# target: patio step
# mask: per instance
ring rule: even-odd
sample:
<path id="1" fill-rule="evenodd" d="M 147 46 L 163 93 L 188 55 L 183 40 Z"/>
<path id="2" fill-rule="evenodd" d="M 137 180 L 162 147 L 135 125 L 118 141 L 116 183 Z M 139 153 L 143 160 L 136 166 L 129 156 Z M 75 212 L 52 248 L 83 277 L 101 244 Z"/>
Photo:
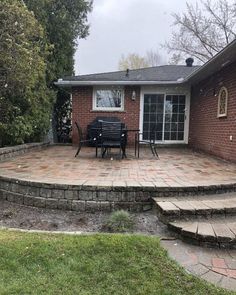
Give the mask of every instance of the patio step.
<path id="1" fill-rule="evenodd" d="M 188 242 L 202 246 L 210 247 L 214 247 L 236 249 L 236 217 L 219 217 L 217 218 L 211 218 L 210 220 L 206 218 L 201 218 L 201 220 L 197 220 L 195 219 L 191 220 L 179 221 L 170 222 L 168 225 L 169 229 L 177 233 L 181 239 Z"/>
<path id="2" fill-rule="evenodd" d="M 179 237 L 186 241 L 196 244 L 210 247 L 231 248 L 236 249 L 236 192 L 228 193 L 222 194 L 181 197 L 158 198 L 154 198 L 159 218 L 163 223 L 167 224 L 169 229 L 170 229 L 179 235 Z"/>
<path id="3" fill-rule="evenodd" d="M 160 220 L 167 224 L 172 221 L 176 220 L 180 220 L 187 219 L 190 217 L 207 216 L 209 217 L 220 216 L 236 215 L 236 192 L 232 192 L 234 193 L 229 193 L 212 195 L 208 195 L 193 197 L 187 197 L 165 198 L 154 198 L 154 200 Z"/>

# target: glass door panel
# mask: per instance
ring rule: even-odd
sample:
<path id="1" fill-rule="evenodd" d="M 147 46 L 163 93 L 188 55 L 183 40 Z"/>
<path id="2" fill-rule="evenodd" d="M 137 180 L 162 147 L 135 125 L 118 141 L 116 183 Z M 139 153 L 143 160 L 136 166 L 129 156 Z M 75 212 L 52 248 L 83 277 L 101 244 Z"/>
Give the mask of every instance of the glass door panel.
<path id="1" fill-rule="evenodd" d="M 166 96 L 165 105 L 165 114 L 164 135 L 164 140 L 171 141 L 183 141 L 184 139 L 184 132 L 185 110 L 185 102 L 186 100 L 184 95 L 168 95 Z"/>
<path id="2" fill-rule="evenodd" d="M 143 140 L 149 140 L 151 132 L 155 127 L 156 133 L 156 140 L 161 141 L 184 141 L 185 111 L 186 103 L 186 99 L 185 95 L 174 95 L 154 94 L 144 94 L 143 120 Z"/>
<path id="3" fill-rule="evenodd" d="M 144 104 L 143 125 L 143 140 L 149 140 L 150 138 L 150 134 L 154 127 L 156 130 L 156 139 L 162 141 L 163 139 L 163 131 L 164 109 L 164 94 L 145 94 L 144 97 Z"/>

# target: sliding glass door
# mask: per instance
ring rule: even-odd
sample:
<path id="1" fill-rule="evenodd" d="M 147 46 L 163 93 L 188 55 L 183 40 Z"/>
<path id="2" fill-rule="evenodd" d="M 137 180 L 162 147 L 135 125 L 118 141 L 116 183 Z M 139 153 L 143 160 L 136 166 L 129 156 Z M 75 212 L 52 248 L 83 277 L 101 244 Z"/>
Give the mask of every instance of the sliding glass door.
<path id="1" fill-rule="evenodd" d="M 155 129 L 156 133 L 156 140 L 164 142 L 165 141 L 184 141 L 185 115 L 186 103 L 186 99 L 185 95 L 176 95 L 154 94 L 144 94 L 143 117 L 143 139 L 148 140 L 153 129 Z"/>

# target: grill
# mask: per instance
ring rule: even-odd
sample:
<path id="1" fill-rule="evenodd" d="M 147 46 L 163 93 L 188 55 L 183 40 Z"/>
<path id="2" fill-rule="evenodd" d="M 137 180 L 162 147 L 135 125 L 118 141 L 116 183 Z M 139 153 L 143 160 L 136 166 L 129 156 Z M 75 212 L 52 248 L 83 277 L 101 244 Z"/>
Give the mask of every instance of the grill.
<path id="1" fill-rule="evenodd" d="M 103 121 L 112 122 L 121 122 L 121 120 L 119 118 L 115 117 L 104 117 L 100 116 L 102 117 L 96 117 L 87 127 L 87 139 L 91 139 L 95 137 L 96 135 L 96 130 L 93 129 L 99 128 L 100 124 L 99 126 L 99 121 Z M 93 142 L 92 144 L 91 142 L 90 146 L 94 146 Z"/>

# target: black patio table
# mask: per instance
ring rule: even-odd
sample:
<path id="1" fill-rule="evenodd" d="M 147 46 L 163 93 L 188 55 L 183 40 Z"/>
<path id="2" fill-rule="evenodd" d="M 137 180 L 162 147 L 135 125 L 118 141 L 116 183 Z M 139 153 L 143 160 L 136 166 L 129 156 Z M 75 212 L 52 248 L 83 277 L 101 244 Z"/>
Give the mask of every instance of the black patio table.
<path id="1" fill-rule="evenodd" d="M 129 129 L 126 127 L 122 129 L 122 131 L 124 134 L 124 144 L 121 149 L 122 149 L 122 158 L 127 158 L 126 151 L 127 141 L 128 137 L 128 133 L 131 132 L 136 132 L 136 133 L 140 131 L 140 129 Z M 97 152 L 98 148 L 102 146 L 101 142 L 99 140 L 101 136 L 100 132 L 101 133 L 102 132 L 101 127 L 93 127 L 90 129 L 97 133 L 96 138 L 97 136 L 96 145 L 96 158 L 98 153 Z"/>

